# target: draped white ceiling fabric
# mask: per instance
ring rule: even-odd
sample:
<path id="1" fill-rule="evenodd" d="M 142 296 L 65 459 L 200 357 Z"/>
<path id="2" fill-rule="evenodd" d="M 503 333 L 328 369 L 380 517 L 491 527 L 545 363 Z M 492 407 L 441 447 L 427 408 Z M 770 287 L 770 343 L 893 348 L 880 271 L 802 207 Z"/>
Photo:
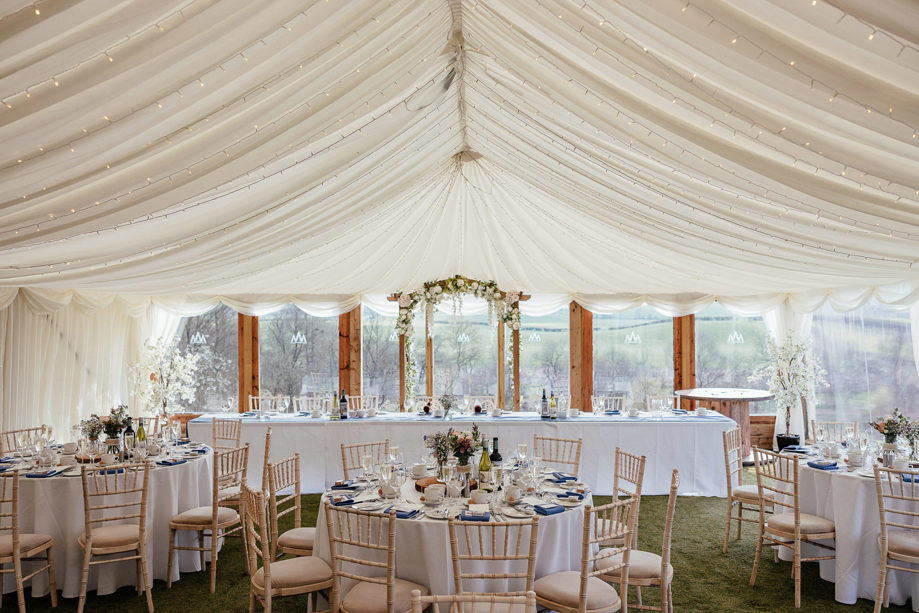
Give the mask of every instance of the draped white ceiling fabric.
<path id="1" fill-rule="evenodd" d="M 323 2 L 298 0 L 169 0 L 113 3 L 106 0 L 11 1 L 0 6 L 0 286 L 32 290 L 112 294 L 190 313 L 221 300 L 253 314 L 290 300 L 326 313 L 352 308 L 369 295 L 408 290 L 454 274 L 497 281 L 502 288 L 574 298 L 599 311 L 646 302 L 680 315 L 716 299 L 761 312 L 789 299 L 811 310 L 829 298 L 852 303 L 899 288 L 888 301 L 910 304 L 919 296 L 919 6 L 911 0 L 780 0 L 727 3 L 711 0 L 588 1 L 448 0 Z"/>

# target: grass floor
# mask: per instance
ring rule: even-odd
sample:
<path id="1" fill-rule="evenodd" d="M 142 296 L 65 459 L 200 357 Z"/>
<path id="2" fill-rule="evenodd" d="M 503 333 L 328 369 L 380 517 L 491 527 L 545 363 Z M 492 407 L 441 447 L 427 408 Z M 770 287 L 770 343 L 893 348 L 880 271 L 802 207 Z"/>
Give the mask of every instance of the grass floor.
<path id="1" fill-rule="evenodd" d="M 724 499 L 712 498 L 680 497 L 677 502 L 672 559 L 675 570 L 673 589 L 675 610 L 684 612 L 733 613 L 745 611 L 782 612 L 794 610 L 794 583 L 790 579 L 790 562 L 773 563 L 771 555 L 764 555 L 755 589 L 748 586 L 755 549 L 755 526 L 746 524 L 741 541 L 732 541 L 727 556 L 721 553 L 725 507 Z M 217 593 L 209 594 L 209 574 L 205 572 L 184 574 L 168 591 L 164 582 L 156 581 L 153 590 L 155 610 L 162 612 L 210 611 L 243 612 L 248 610 L 248 579 L 244 569 L 240 539 L 233 538 L 228 541 L 221 552 L 218 565 Z M 804 564 L 801 612 L 854 612 L 873 611 L 873 601 L 859 600 L 854 606 L 834 602 L 834 584 L 820 580 L 816 563 Z M 639 548 L 659 553 L 667 500 L 665 496 L 650 496 L 642 498 Z M 133 588 L 126 587 L 110 595 L 98 597 L 92 592 L 88 595 L 86 612 L 146 612 L 145 598 L 137 596 Z M 28 611 L 76 611 L 78 599 L 59 599 L 58 609 L 51 609 L 49 598 L 32 599 L 26 589 L 26 602 Z M 272 608 L 278 612 L 306 611 L 307 597 L 292 597 L 275 600 Z M 304 525 L 315 525 L 319 495 L 304 496 Z M 5 610 L 15 610 L 15 594 L 4 594 Z M 643 594 L 646 603 L 657 602 L 656 594 L 646 589 Z M 889 611 L 911 611 L 909 607 L 890 606 Z M 608 498 L 596 497 L 597 504 L 608 502 Z M 634 592 L 629 601 L 634 604 Z"/>

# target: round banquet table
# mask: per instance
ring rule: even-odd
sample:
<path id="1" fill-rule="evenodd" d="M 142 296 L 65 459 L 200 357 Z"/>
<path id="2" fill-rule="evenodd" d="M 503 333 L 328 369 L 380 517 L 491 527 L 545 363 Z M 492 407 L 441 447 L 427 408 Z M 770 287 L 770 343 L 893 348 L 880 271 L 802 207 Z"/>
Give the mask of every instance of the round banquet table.
<path id="1" fill-rule="evenodd" d="M 53 555 L 57 587 L 65 598 L 79 597 L 83 553 L 76 541 L 85 528 L 81 477 L 59 476 L 48 478 L 26 478 L 24 470 L 20 476 L 19 524 L 21 533 L 45 533 L 54 538 Z M 192 508 L 210 504 L 212 495 L 213 454 L 210 450 L 199 458 L 172 466 L 158 466 L 152 458 L 148 487 L 147 510 L 147 546 L 148 568 L 154 579 L 166 580 L 168 555 L 169 520 L 173 515 Z M 136 584 L 136 570 L 133 561 L 90 566 L 88 590 L 97 590 L 99 595 L 109 594 L 121 587 Z M 201 570 L 198 551 L 178 551 L 178 564 L 173 567 L 173 581 L 179 580 L 179 573 Z M 31 580 L 34 596 L 43 596 L 49 592 L 48 573 L 41 573 Z M 196 545 L 196 535 L 189 531 L 179 531 L 177 541 L 180 545 Z M 12 572 L 4 575 L 3 593 L 15 592 L 16 588 Z"/>
<path id="2" fill-rule="evenodd" d="M 801 512 L 813 514 L 833 520 L 836 526 L 836 559 L 819 561 L 821 578 L 835 583 L 835 599 L 841 603 L 854 604 L 858 598 L 875 599 L 880 561 L 878 541 L 880 530 L 878 506 L 874 478 L 867 476 L 868 471 L 821 470 L 806 466 L 807 458 L 802 458 L 799 475 L 799 491 Z M 913 611 L 919 611 L 919 575 L 900 571 L 892 571 L 888 574 L 889 598 L 891 603 L 901 605 L 910 597 Z M 805 545 L 801 555 L 824 555 L 819 548 Z M 779 551 L 782 559 L 791 559 L 790 550 L 784 547 Z"/>
<path id="3" fill-rule="evenodd" d="M 751 457 L 750 412 L 748 403 L 770 400 L 774 398 L 774 394 L 766 390 L 735 388 L 693 388 L 674 392 L 680 399 L 695 400 L 708 409 L 714 410 L 729 417 L 737 423 L 741 429 L 743 457 L 748 461 Z"/>
<path id="4" fill-rule="evenodd" d="M 454 594 L 453 573 L 448 526 L 446 521 L 424 516 L 420 518 L 396 519 L 396 577 L 424 585 L 434 594 Z M 583 532 L 584 504 L 555 515 L 540 516 L 539 522 L 535 569 L 536 578 L 559 571 L 580 570 L 581 546 Z M 331 559 L 324 503 L 326 498 L 324 494 L 317 520 L 317 536 L 314 554 L 331 563 Z M 403 487 L 403 495 L 409 503 L 420 505 L 420 495 L 414 488 L 414 482 L 409 479 Z M 585 504 L 592 504 L 592 496 L 588 493 L 585 497 Z M 517 518 L 506 518 L 515 522 Z"/>

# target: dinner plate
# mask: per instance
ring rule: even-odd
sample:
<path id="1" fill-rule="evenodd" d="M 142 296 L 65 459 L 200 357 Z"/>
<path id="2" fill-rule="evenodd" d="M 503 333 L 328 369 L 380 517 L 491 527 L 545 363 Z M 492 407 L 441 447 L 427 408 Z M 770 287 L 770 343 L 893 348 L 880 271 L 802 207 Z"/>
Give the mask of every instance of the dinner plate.
<path id="1" fill-rule="evenodd" d="M 430 518 L 440 520 L 447 520 L 450 516 L 450 509 L 448 508 L 436 509 L 438 508 L 425 508 L 425 515 Z"/>
<path id="2" fill-rule="evenodd" d="M 366 511 L 375 511 L 383 508 L 386 503 L 382 501 L 370 501 L 368 502 L 358 502 L 353 505 L 352 504 L 352 508 L 359 510 Z"/>
<path id="3" fill-rule="evenodd" d="M 570 498 L 560 498 L 556 500 L 557 503 L 563 506 L 570 508 L 576 507 L 583 504 L 583 500 L 579 500 L 575 497 L 574 499 Z"/>

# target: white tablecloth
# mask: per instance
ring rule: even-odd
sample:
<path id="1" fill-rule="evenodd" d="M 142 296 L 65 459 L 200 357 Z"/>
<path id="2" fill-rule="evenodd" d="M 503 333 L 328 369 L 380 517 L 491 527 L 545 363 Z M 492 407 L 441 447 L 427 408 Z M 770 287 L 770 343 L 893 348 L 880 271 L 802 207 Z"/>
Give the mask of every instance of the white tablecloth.
<path id="1" fill-rule="evenodd" d="M 841 603 L 854 604 L 857 598 L 875 599 L 880 561 L 880 553 L 877 541 L 880 531 L 878 507 L 874 480 L 854 473 L 813 469 L 803 464 L 799 475 L 799 488 L 801 511 L 825 517 L 836 523 L 836 560 L 819 561 L 821 578 L 835 583 L 835 599 Z M 907 598 L 912 598 L 913 611 L 919 611 L 919 575 L 892 570 L 888 577 L 890 603 L 903 605 Z M 818 548 L 807 546 L 805 555 L 814 555 Z M 790 559 L 785 547 L 781 557 Z"/>
<path id="2" fill-rule="evenodd" d="M 433 594 L 454 594 L 452 560 L 447 521 L 424 517 L 420 519 L 396 519 L 396 576 L 428 587 Z M 537 578 L 556 572 L 571 570 L 580 570 L 584 509 L 581 505 L 561 513 L 540 518 L 538 532 L 535 572 Z M 313 554 L 331 563 L 331 557 L 324 505 L 321 505 L 317 521 L 317 539 Z M 412 481 L 405 483 L 403 490 L 408 501 L 417 503 L 419 499 Z M 592 505 L 592 497 L 588 494 L 584 503 Z"/>
<path id="3" fill-rule="evenodd" d="M 722 431 L 735 427 L 735 422 L 719 414 L 710 414 L 706 417 L 677 415 L 653 418 L 646 414 L 638 418 L 584 414 L 575 419 L 541 421 L 535 413 L 515 413 L 505 417 L 467 416 L 448 420 L 419 417 L 405 412 L 369 418 L 334 421 L 293 416 L 274 416 L 263 421 L 253 417 L 242 417 L 242 443 L 250 443 L 248 479 L 253 484 L 260 482 L 264 455 L 265 430 L 272 426 L 271 458 L 276 461 L 300 452 L 302 492 L 320 492 L 342 476 L 340 444 L 390 439 L 390 445 L 398 445 L 406 462 L 411 464 L 424 454 L 423 436 L 450 427 L 463 430 L 471 429 L 474 421 L 488 439 L 498 436 L 501 454 L 507 459 L 515 453 L 518 441 L 532 446 L 534 434 L 567 438 L 583 437 L 580 477 L 597 494 L 610 494 L 612 489 L 615 447 L 619 446 L 628 452 L 647 456 L 643 492 L 650 495 L 669 494 L 672 469 L 679 468 L 681 477 L 681 495 L 726 496 L 723 453 Z M 188 422 L 189 436 L 197 440 L 210 441 L 212 416 L 203 416 Z"/>
<path id="4" fill-rule="evenodd" d="M 20 477 L 19 526 L 22 533 L 45 533 L 54 538 L 53 554 L 57 587 L 66 598 L 79 597 L 83 553 L 76 541 L 85 528 L 81 479 L 77 477 L 58 477 L 42 479 L 26 478 Z M 173 515 L 194 507 L 210 504 L 212 492 L 213 453 L 209 452 L 202 457 L 171 467 L 154 466 L 148 479 L 147 538 L 148 569 L 155 579 L 166 580 L 168 554 L 169 520 Z M 88 590 L 97 590 L 100 595 L 112 593 L 120 587 L 136 584 L 135 563 L 131 561 L 90 566 Z M 173 581 L 179 580 L 179 573 L 201 570 L 198 552 L 180 551 L 178 558 L 179 564 L 173 568 Z M 33 590 L 36 596 L 46 595 L 49 589 L 47 572 L 32 578 Z M 195 545 L 196 539 L 191 532 L 179 533 L 179 544 Z M 3 592 L 16 592 L 12 574 L 5 574 Z"/>

